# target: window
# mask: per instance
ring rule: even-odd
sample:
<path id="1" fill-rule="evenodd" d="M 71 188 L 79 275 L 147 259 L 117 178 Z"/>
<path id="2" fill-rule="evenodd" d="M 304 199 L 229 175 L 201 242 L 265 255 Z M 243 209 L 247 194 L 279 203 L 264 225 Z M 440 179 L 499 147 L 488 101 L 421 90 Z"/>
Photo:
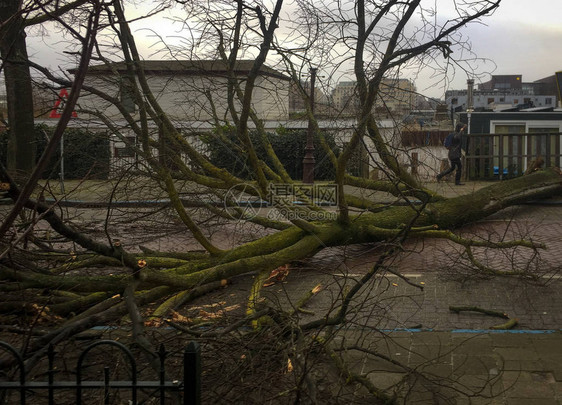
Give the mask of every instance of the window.
<path id="1" fill-rule="evenodd" d="M 493 98 L 488 98 L 487 100 L 487 104 L 491 104 L 494 103 L 495 99 L 492 97 Z"/>
<path id="2" fill-rule="evenodd" d="M 552 99 L 550 98 L 545 98 L 545 104 L 548 105 L 552 105 Z"/>
<path id="3" fill-rule="evenodd" d="M 559 132 L 559 127 L 529 127 L 528 143 L 530 147 L 530 152 L 529 150 L 531 156 L 538 156 L 547 157 L 547 143 L 550 143 L 550 153 L 551 157 L 555 152 L 556 148 L 556 139 L 559 135 L 553 135 Z M 554 136 L 542 135 L 539 134 L 551 134 Z"/>
<path id="4" fill-rule="evenodd" d="M 498 134 L 514 134 L 525 133 L 525 125 L 523 124 L 508 124 L 506 125 L 496 125 L 495 128 L 495 133 Z"/>
<path id="5" fill-rule="evenodd" d="M 452 98 L 451 100 L 451 104 L 454 105 L 456 105 L 458 103 L 458 99 L 456 98 Z"/>
<path id="6" fill-rule="evenodd" d="M 134 146 L 136 141 L 136 137 L 132 136 L 127 136 L 126 138 L 125 136 L 126 142 L 125 146 L 118 146 L 114 147 L 115 157 L 120 158 L 134 157 L 135 155 L 134 149 L 126 145 L 129 144 Z M 119 143 L 123 143 L 122 141 Z"/>
<path id="7" fill-rule="evenodd" d="M 559 128 L 557 127 L 549 127 L 551 128 L 545 127 L 529 127 L 529 133 L 557 133 L 559 132 Z"/>

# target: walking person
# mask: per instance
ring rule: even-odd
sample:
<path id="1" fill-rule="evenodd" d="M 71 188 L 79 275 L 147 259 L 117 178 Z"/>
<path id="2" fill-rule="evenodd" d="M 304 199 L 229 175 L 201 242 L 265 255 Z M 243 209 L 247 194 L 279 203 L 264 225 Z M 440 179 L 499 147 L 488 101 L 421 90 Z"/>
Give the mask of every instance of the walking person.
<path id="1" fill-rule="evenodd" d="M 451 173 L 456 169 L 455 178 L 455 185 L 463 185 L 460 181 L 462 172 L 462 168 L 461 159 L 462 154 L 461 150 L 462 144 L 462 139 L 463 133 L 466 128 L 466 124 L 458 123 L 456 127 L 455 132 L 452 137 L 451 144 L 449 148 L 448 157 L 450 161 L 451 167 L 437 175 L 437 180 L 438 182 L 445 176 Z"/>

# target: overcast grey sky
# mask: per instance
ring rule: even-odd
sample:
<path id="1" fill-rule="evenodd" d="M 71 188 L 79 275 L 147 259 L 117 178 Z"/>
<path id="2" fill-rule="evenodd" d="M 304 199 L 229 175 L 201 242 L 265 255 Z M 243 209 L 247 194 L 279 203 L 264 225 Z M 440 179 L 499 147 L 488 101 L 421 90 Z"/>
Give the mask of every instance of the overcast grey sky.
<path id="1" fill-rule="evenodd" d="M 480 71 L 490 71 L 495 68 L 494 74 L 522 74 L 524 82 L 531 82 L 552 75 L 557 71 L 562 71 L 562 0 L 503 0 L 497 11 L 491 16 L 484 19 L 486 25 L 474 24 L 468 27 L 465 32 L 470 37 L 474 51 L 478 57 L 489 59 L 495 63 L 479 63 Z M 423 90 L 426 86 L 430 85 L 430 81 L 420 80 L 417 84 L 418 90 L 424 94 L 435 97 L 442 97 L 444 89 L 440 86 Z M 450 84 L 449 88 L 458 89 L 466 87 L 466 74 L 459 72 Z"/>
<path id="2" fill-rule="evenodd" d="M 489 72 L 495 74 L 522 74 L 524 82 L 537 80 L 549 76 L 562 69 L 562 0 L 503 0 L 498 10 L 491 16 L 484 19 L 482 24 L 473 24 L 465 28 L 463 32 L 469 37 L 472 43 L 472 50 L 477 57 L 490 60 L 486 62 L 480 60 L 473 63 L 473 68 L 480 73 Z M 418 75 L 415 82 L 419 92 L 429 97 L 442 98 L 446 89 L 460 89 L 466 87 L 467 74 L 458 68 L 454 73 L 451 68 L 448 81 L 431 78 L 429 72 Z M 55 32 L 48 32 L 46 37 L 32 32 L 28 37 L 30 53 L 37 61 L 55 67 L 63 62 L 65 57 L 59 56 L 61 50 Z M 154 41 L 147 31 L 136 31 L 136 35 L 147 59 L 155 49 L 149 47 Z M 162 20 L 154 28 L 161 35 L 173 41 L 178 29 L 167 22 L 163 24 Z M 435 4 L 440 12 L 446 12 L 452 0 L 426 0 L 430 4 Z M 483 75 L 481 81 L 487 80 L 490 75 Z M 144 36 L 150 36 L 144 41 L 139 39 Z"/>

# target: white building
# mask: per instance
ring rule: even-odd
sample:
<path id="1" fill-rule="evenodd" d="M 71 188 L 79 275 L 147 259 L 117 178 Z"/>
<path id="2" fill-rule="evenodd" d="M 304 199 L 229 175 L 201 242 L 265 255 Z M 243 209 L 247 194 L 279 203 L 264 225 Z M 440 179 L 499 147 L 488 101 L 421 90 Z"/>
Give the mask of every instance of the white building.
<path id="1" fill-rule="evenodd" d="M 149 88 L 161 107 L 179 131 L 185 134 L 191 144 L 197 149 L 203 148 L 203 144 L 199 138 L 202 133 L 212 131 L 217 122 L 224 124 L 234 121 L 228 104 L 229 85 L 235 80 L 240 90 L 244 91 L 248 76 L 254 64 L 253 60 L 238 60 L 233 69 L 228 69 L 227 63 L 217 60 L 146 60 L 141 63 Z M 102 116 L 109 120 L 119 133 L 110 135 L 111 162 L 112 172 L 137 160 L 135 153 L 127 144 L 137 144 L 137 138 L 114 101 L 115 99 L 134 120 L 139 120 L 139 109 L 135 102 L 133 91 L 127 79 L 127 67 L 125 62 L 114 63 L 90 66 L 76 108 L 77 118 L 68 126 L 73 127 L 86 127 L 93 131 L 107 130 L 107 126 L 103 123 Z M 264 65 L 258 73 L 252 95 L 252 109 L 261 121 L 289 119 L 289 99 L 290 77 Z M 149 122 L 148 127 L 153 140 L 158 140 L 158 129 L 154 122 Z M 234 99 L 234 108 L 239 115 L 242 102 L 235 92 Z M 88 88 L 102 91 L 114 100 L 105 99 Z"/>
<path id="2" fill-rule="evenodd" d="M 254 61 L 248 60 L 238 61 L 231 73 L 224 62 L 216 60 L 146 60 L 141 63 L 150 88 L 160 105 L 170 118 L 174 120 L 201 121 L 214 120 L 213 108 L 219 119 L 232 122 L 228 106 L 228 89 L 229 77 L 234 77 L 243 90 Z M 264 65 L 259 72 L 252 95 L 252 106 L 258 117 L 263 120 L 284 119 L 288 117 L 288 98 L 290 77 Z M 85 85 L 99 89 L 120 100 L 127 112 L 134 114 L 136 109 L 131 91 L 127 87 L 127 71 L 124 61 L 107 65 L 98 65 L 89 67 Z M 78 104 L 78 109 L 97 111 L 110 118 L 117 119 L 122 115 L 115 106 L 96 95 L 83 91 Z M 235 104 L 239 111 L 241 103 L 235 96 Z"/>
<path id="3" fill-rule="evenodd" d="M 416 88 L 413 82 L 408 79 L 402 78 L 386 78 L 382 80 L 378 96 L 375 102 L 375 108 L 384 112 L 397 113 L 402 114 L 411 111 L 414 107 L 416 96 Z M 354 81 L 342 81 L 337 84 L 332 93 L 332 97 L 334 105 L 337 110 L 351 115 L 355 114 L 359 105 L 359 98 L 357 88 L 357 83 Z"/>
<path id="4" fill-rule="evenodd" d="M 218 61 L 159 61 L 142 61 L 142 66 L 150 88 L 158 103 L 194 148 L 204 152 L 205 146 L 200 138 L 201 134 L 212 132 L 216 125 L 215 118 L 224 123 L 233 121 L 228 106 L 228 93 L 229 77 L 235 77 L 243 91 L 253 61 L 239 61 L 230 73 L 225 63 Z M 82 91 L 76 107 L 77 118 L 72 120 L 68 127 L 87 128 L 93 131 L 108 131 L 100 115 L 109 118 L 119 135 L 110 134 L 111 172 L 115 173 L 121 169 L 137 163 L 139 158 L 128 145 L 136 145 L 138 141 L 121 112 L 113 103 L 86 89 L 91 88 L 103 91 L 110 97 L 120 101 L 122 106 L 134 119 L 138 119 L 138 107 L 130 90 L 127 86 L 127 70 L 124 62 L 89 67 L 85 82 L 86 88 Z M 252 106 L 257 116 L 261 119 L 266 130 L 273 131 L 280 126 L 290 129 L 305 129 L 308 125 L 307 121 L 289 121 L 289 100 L 290 78 L 271 68 L 265 66 L 259 71 L 252 97 Z M 400 79 L 396 81 L 384 81 L 385 106 L 396 109 L 411 108 L 414 99 L 413 84 L 408 80 Z M 336 141 L 341 147 L 347 143 L 356 126 L 355 119 L 319 121 L 320 130 L 336 133 Z M 365 162 L 360 171 L 362 175 L 369 175 L 365 167 L 375 168 L 378 157 L 370 140 L 366 140 L 370 155 L 365 152 L 360 159 Z M 397 140 L 392 121 L 379 122 L 381 131 L 386 140 L 397 147 Z M 338 88 L 342 93 L 339 103 L 346 97 L 353 101 L 355 82 L 343 82 Z M 158 129 L 155 123 L 149 122 L 149 132 L 154 140 L 158 140 Z M 235 96 L 235 109 L 240 112 L 241 103 Z M 248 122 L 250 130 L 255 128 L 254 123 Z M 55 123 L 54 119 L 45 121 Z"/>
<path id="5" fill-rule="evenodd" d="M 514 75 L 492 75 L 490 81 L 478 84 L 478 90 L 473 91 L 473 108 L 477 111 L 499 111 L 535 108 L 557 108 L 557 90 L 555 76 L 551 76 L 532 82 L 523 82 L 520 74 Z M 450 111 L 452 110 L 456 112 L 466 111 L 468 105 L 467 89 L 460 90 L 450 90 L 446 92 L 446 103 Z"/>
<path id="6" fill-rule="evenodd" d="M 521 91 L 504 92 L 495 90 L 480 91 L 476 90 L 473 94 L 473 109 L 482 111 L 486 110 L 491 111 L 495 111 L 515 108 L 523 106 L 528 108 L 537 107 L 551 107 L 556 108 L 556 96 L 552 95 L 536 95 Z M 449 108 L 458 111 L 466 111 L 467 105 L 467 90 L 453 90 L 446 93 L 446 102 Z"/>
<path id="7" fill-rule="evenodd" d="M 357 82 L 353 81 L 340 81 L 336 86 L 332 92 L 332 99 L 334 106 L 336 110 L 341 112 L 346 111 L 353 113 L 356 111 L 359 105 L 359 98 L 357 90 Z"/>

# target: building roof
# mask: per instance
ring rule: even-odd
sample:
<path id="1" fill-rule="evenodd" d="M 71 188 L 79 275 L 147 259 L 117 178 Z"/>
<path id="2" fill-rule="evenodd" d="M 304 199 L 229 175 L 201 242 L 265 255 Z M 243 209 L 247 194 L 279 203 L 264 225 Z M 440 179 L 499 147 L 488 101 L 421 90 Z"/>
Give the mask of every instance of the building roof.
<path id="1" fill-rule="evenodd" d="M 322 119 L 318 120 L 318 127 L 323 130 L 352 130 L 357 127 L 357 120 L 352 118 L 344 118 L 342 119 Z M 262 123 L 267 130 L 274 130 L 282 126 L 288 129 L 308 129 L 308 120 L 264 120 Z M 206 120 L 199 121 L 189 120 L 174 120 L 174 125 L 178 128 L 201 131 L 211 130 L 217 127 L 213 122 Z M 77 118 L 69 121 L 68 128 L 87 128 L 93 131 L 100 129 L 107 128 L 106 124 L 103 121 L 90 118 L 84 119 Z M 397 125 L 394 120 L 377 120 L 378 128 L 393 128 Z M 55 121 L 51 119 L 38 119 L 35 123 L 50 126 L 54 125 Z M 124 128 L 130 124 L 124 120 L 116 120 L 115 124 L 117 128 Z M 247 126 L 251 129 L 255 129 L 255 122 L 249 121 Z M 156 124 L 151 120 L 148 124 L 150 128 L 156 128 Z"/>
<path id="2" fill-rule="evenodd" d="M 549 112 L 554 111 L 554 107 L 552 106 L 543 106 L 541 107 L 524 108 L 519 110 L 519 111 L 524 112 Z"/>
<path id="3" fill-rule="evenodd" d="M 227 64 L 221 60 L 142 60 L 141 64 L 146 74 L 167 74 L 196 75 L 203 75 L 226 76 L 228 72 Z M 110 73 L 114 70 L 121 72 L 126 71 L 126 63 L 122 61 L 109 64 L 104 64 L 89 66 L 88 71 L 89 74 L 103 74 Z M 247 75 L 253 67 L 254 60 L 240 60 L 235 63 L 234 72 L 237 75 Z M 258 74 L 289 81 L 291 78 L 276 70 L 263 64 Z M 76 72 L 76 67 L 68 71 L 73 74 Z"/>

